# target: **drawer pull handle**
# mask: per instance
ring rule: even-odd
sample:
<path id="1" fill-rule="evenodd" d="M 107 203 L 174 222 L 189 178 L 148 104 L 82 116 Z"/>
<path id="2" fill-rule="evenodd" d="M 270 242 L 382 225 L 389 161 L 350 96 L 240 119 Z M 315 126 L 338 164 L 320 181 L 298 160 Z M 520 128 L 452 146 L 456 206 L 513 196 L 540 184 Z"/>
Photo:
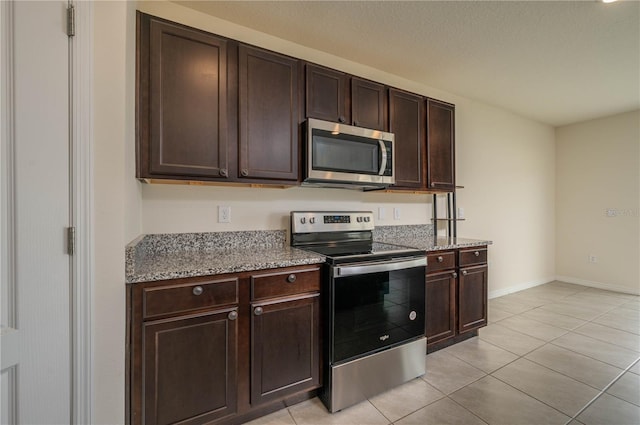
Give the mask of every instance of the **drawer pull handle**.
<path id="1" fill-rule="evenodd" d="M 479 257 L 480 254 L 479 251 L 475 251 L 474 254 L 476 257 Z"/>
<path id="2" fill-rule="evenodd" d="M 228 173 L 226 168 L 225 170 L 224 168 L 222 169 L 220 169 L 219 174 L 224 177 L 226 177 Z"/>
<path id="3" fill-rule="evenodd" d="M 261 307 L 256 307 L 254 310 L 254 315 L 259 316 L 263 314 L 263 308 Z"/>
<path id="4" fill-rule="evenodd" d="M 442 256 L 438 256 L 437 259 L 438 262 L 441 263 L 442 263 L 444 259 L 443 258 Z"/>
<path id="5" fill-rule="evenodd" d="M 455 272 L 452 273 L 452 278 L 454 278 L 454 279 L 458 277 L 458 274 Z"/>
<path id="6" fill-rule="evenodd" d="M 236 320 L 238 315 L 237 311 L 230 311 L 228 315 L 228 319 L 231 321 Z"/>
<path id="7" fill-rule="evenodd" d="M 197 286 L 193 288 L 192 293 L 197 296 L 201 295 L 204 291 L 202 287 L 203 286 Z"/>
<path id="8" fill-rule="evenodd" d="M 249 176 L 249 172 L 248 169 L 242 169 L 241 172 L 241 176 L 245 177 Z"/>
<path id="9" fill-rule="evenodd" d="M 462 273 L 463 276 L 467 276 L 468 272 L 465 270 L 463 270 Z"/>
<path id="10" fill-rule="evenodd" d="M 297 276 L 294 274 L 290 274 L 287 278 L 286 280 L 290 283 L 294 283 L 297 279 Z"/>

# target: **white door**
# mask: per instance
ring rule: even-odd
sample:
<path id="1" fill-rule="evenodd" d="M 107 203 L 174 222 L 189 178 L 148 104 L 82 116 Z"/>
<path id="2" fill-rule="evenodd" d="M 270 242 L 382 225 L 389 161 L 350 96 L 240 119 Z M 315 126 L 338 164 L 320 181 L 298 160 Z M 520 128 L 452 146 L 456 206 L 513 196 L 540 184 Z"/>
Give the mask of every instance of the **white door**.
<path id="1" fill-rule="evenodd" d="M 0 38 L 2 45 L 2 107 L 1 120 L 2 167 L 0 177 L 2 192 L 2 260 L 0 272 L 2 280 L 1 343 L 1 389 L 2 393 L 1 418 L 3 424 L 67 424 L 71 422 L 70 257 L 66 251 L 65 231 L 70 222 L 69 149 L 69 40 L 66 34 L 66 1 L 8 2 L 3 0 L 0 5 L 2 22 Z"/>

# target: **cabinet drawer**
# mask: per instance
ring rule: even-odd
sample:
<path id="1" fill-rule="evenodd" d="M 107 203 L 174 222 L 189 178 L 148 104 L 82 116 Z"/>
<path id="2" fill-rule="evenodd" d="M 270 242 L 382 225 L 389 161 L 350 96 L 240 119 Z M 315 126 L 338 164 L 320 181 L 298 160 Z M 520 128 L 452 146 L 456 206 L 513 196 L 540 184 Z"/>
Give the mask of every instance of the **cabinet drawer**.
<path id="1" fill-rule="evenodd" d="M 314 268 L 312 269 L 291 270 L 272 273 L 257 274 L 251 276 L 251 294 L 252 300 L 257 300 L 274 297 L 284 296 L 316 291 L 320 290 L 320 268 Z"/>
<path id="2" fill-rule="evenodd" d="M 431 253 L 427 255 L 427 273 L 430 274 L 434 272 L 445 270 L 453 269 L 456 267 L 455 260 L 455 251 L 443 251 L 441 252 L 437 252 Z"/>
<path id="3" fill-rule="evenodd" d="M 466 249 L 461 249 L 459 252 L 459 267 L 465 267 L 467 266 L 485 264 L 487 261 L 487 249 L 485 245 L 481 247 Z"/>
<path id="4" fill-rule="evenodd" d="M 204 281 L 185 284 L 147 288 L 143 289 L 143 317 L 148 318 L 156 316 L 187 312 L 193 310 L 238 303 L 238 278 L 233 279 Z"/>

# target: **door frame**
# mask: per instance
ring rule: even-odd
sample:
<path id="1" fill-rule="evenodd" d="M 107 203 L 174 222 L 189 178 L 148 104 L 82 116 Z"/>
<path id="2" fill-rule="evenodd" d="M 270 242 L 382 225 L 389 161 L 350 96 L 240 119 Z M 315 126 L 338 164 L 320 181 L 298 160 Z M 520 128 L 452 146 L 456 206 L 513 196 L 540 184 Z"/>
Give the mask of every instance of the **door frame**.
<path id="1" fill-rule="evenodd" d="M 94 248 L 94 201 L 93 197 L 94 175 L 93 153 L 94 149 L 93 124 L 93 2 L 69 1 L 75 7 L 75 36 L 69 38 L 70 100 L 70 135 L 71 169 L 70 190 L 72 202 L 71 209 L 71 221 L 76 230 L 76 244 L 75 255 L 71 256 L 71 273 L 72 277 L 71 296 L 72 373 L 71 392 L 71 423 L 79 425 L 93 423 L 93 328 Z"/>

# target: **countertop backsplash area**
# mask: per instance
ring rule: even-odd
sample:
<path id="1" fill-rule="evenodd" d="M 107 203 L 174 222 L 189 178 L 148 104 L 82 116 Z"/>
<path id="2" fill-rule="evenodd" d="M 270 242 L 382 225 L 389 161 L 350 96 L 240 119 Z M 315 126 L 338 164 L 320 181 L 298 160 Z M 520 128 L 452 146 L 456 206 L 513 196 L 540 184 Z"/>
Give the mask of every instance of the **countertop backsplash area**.
<path id="1" fill-rule="evenodd" d="M 385 226 L 376 226 L 373 232 L 373 237 L 375 241 L 396 240 L 422 238 L 432 238 L 434 234 L 434 227 L 430 224 L 421 224 L 419 225 L 407 225 Z"/>

